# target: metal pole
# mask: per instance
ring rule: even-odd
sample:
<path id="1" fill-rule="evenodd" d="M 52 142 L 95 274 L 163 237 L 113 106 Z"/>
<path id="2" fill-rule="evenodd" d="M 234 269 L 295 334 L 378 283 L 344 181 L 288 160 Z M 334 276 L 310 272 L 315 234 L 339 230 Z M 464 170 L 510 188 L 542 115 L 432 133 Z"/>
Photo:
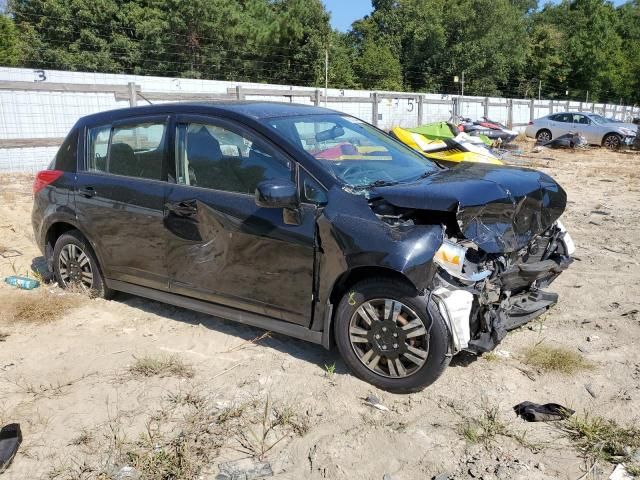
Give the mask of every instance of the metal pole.
<path id="1" fill-rule="evenodd" d="M 460 114 L 464 113 L 463 112 L 464 92 L 464 71 L 462 72 L 461 81 L 461 97 L 459 106 Z"/>
<path id="2" fill-rule="evenodd" d="M 532 123 L 535 119 L 535 99 L 532 98 L 530 101 L 530 120 Z"/>
<path id="3" fill-rule="evenodd" d="M 539 102 L 541 99 L 541 80 L 539 80 L 538 97 Z"/>
<path id="4" fill-rule="evenodd" d="M 419 95 L 418 100 L 418 125 L 422 125 L 423 121 L 424 105 L 424 97 L 423 95 Z"/>
<path id="5" fill-rule="evenodd" d="M 130 107 L 135 107 L 137 104 L 137 94 L 136 85 L 133 81 L 128 83 L 128 88 Z"/>
<path id="6" fill-rule="evenodd" d="M 329 58 L 328 49 L 325 49 L 325 100 L 325 109 L 327 106 L 328 86 L 328 66 Z"/>
<path id="7" fill-rule="evenodd" d="M 378 126 L 378 94 L 377 92 L 373 92 L 372 94 L 371 92 L 372 110 L 372 123 L 374 126 Z"/>
<path id="8" fill-rule="evenodd" d="M 584 102 L 588 104 L 589 102 L 589 92 L 587 89 L 586 96 L 586 102 Z"/>

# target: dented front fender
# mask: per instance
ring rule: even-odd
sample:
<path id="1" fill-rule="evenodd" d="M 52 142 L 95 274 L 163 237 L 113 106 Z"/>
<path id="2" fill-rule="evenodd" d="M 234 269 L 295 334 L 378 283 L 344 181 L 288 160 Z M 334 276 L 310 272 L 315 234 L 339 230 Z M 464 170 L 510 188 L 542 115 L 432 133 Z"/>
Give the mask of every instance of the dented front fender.
<path id="1" fill-rule="evenodd" d="M 336 189 L 331 192 L 333 197 L 318 218 L 319 266 L 318 294 L 321 305 L 326 304 L 336 283 L 340 277 L 356 268 L 368 267 L 391 270 L 404 276 L 420 291 L 428 287 L 437 269 L 432 259 L 442 243 L 444 234 L 443 227 L 439 225 L 404 225 L 392 226 L 380 220 L 369 207 L 366 198 L 352 195 Z M 349 202 L 341 196 L 349 195 Z M 338 210 L 333 205 L 341 205 Z"/>

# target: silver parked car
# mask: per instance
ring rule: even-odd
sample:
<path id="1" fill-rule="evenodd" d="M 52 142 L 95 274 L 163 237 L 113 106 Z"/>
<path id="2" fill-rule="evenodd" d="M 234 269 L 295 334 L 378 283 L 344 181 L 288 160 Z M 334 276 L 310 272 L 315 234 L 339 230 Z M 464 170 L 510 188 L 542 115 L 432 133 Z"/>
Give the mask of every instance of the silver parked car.
<path id="1" fill-rule="evenodd" d="M 546 142 L 565 134 L 572 133 L 578 133 L 584 136 L 589 144 L 601 145 L 614 150 L 622 145 L 632 145 L 637 132 L 633 125 L 616 122 L 594 113 L 588 112 L 562 112 L 548 115 L 529 123 L 525 131 L 527 136 L 535 138 L 540 142 Z"/>

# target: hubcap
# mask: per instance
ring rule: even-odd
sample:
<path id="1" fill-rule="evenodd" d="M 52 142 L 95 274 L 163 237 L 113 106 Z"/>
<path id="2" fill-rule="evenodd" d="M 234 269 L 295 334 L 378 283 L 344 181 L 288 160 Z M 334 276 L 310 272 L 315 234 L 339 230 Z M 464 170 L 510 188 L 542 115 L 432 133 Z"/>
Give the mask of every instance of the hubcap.
<path id="1" fill-rule="evenodd" d="M 62 249 L 58 258 L 60 276 L 64 286 L 74 285 L 78 285 L 85 289 L 91 289 L 93 286 L 93 274 L 89 258 L 83 250 L 78 246 L 74 244 L 67 244 Z"/>
<path id="2" fill-rule="evenodd" d="M 538 136 L 538 140 L 541 141 L 545 142 L 550 140 L 551 138 L 550 134 L 547 132 L 541 132 Z"/>
<path id="3" fill-rule="evenodd" d="M 390 299 L 374 299 L 365 302 L 356 310 L 350 321 L 350 343 L 359 360 L 370 370 L 379 375 L 392 378 L 407 377 L 417 372 L 425 363 L 428 355 L 428 333 L 423 322 L 415 312 L 399 301 Z"/>
<path id="4" fill-rule="evenodd" d="M 615 136 L 611 135 L 613 136 L 608 136 L 605 140 L 605 145 L 607 148 L 614 149 L 618 147 L 620 143 L 620 141 L 619 137 Z"/>

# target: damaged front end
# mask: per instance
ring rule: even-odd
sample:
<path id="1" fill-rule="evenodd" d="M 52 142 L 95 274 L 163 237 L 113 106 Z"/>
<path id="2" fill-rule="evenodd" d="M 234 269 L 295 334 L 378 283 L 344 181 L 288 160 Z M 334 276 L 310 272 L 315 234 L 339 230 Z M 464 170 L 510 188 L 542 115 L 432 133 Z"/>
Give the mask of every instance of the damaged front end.
<path id="1" fill-rule="evenodd" d="M 544 291 L 572 261 L 573 242 L 561 223 L 557 222 L 520 250 L 504 254 L 491 254 L 483 252 L 471 241 L 446 238 L 434 259 L 439 266 L 433 282 L 433 291 L 444 318 L 448 320 L 452 332 L 454 353 L 463 349 L 479 353 L 490 351 L 503 339 L 507 332 L 521 326 L 542 314 L 557 302 L 557 294 Z"/>
<path id="2" fill-rule="evenodd" d="M 443 317 L 448 323 L 452 339 L 452 354 L 464 350 L 480 353 L 494 349 L 509 331 L 519 327 L 542 314 L 557 302 L 557 294 L 544 291 L 572 261 L 571 256 L 576 247 L 559 219 L 566 205 L 566 194 L 558 184 L 545 174 L 531 170 L 485 166 L 444 171 L 421 183 L 380 188 L 373 192 L 369 206 L 385 222 L 411 222 L 417 225 L 437 222 L 443 226 L 444 238 L 433 259 L 437 268 L 428 289 L 432 291 Z"/>

